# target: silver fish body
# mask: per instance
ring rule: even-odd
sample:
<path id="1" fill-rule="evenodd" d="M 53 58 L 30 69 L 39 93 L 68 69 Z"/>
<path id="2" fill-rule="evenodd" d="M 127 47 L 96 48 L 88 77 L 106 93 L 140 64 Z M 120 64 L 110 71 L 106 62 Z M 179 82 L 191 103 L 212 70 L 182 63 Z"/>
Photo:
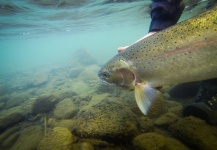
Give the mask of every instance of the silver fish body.
<path id="1" fill-rule="evenodd" d="M 189 19 L 144 39 L 132 45 L 122 52 L 118 54 L 105 64 L 99 72 L 100 79 L 110 84 L 115 84 L 115 85 L 130 89 L 135 89 L 136 85 L 139 84 L 145 85 L 148 89 L 176 83 L 182 83 L 217 78 L 217 6 L 212 9 L 201 14 L 193 18 Z M 155 98 L 151 96 L 151 101 Z M 151 90 L 152 94 L 155 90 Z M 148 94 L 143 91 L 143 94 Z"/>

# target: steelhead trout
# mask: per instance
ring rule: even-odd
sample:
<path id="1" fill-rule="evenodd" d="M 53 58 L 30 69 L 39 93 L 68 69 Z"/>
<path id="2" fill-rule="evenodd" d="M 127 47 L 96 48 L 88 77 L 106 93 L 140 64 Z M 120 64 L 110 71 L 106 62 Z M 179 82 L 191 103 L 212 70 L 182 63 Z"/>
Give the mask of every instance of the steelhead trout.
<path id="1" fill-rule="evenodd" d="M 98 73 L 98 75 L 102 82 L 107 84 L 121 87 L 132 90 L 135 90 L 135 96 L 138 106 L 143 113 L 146 115 L 150 107 L 156 96 L 156 88 L 166 85 L 180 83 L 205 80 L 213 78 L 217 78 L 217 6 L 195 17 L 182 22 L 157 33 L 130 46 L 125 50 L 119 53 L 105 64 Z"/>

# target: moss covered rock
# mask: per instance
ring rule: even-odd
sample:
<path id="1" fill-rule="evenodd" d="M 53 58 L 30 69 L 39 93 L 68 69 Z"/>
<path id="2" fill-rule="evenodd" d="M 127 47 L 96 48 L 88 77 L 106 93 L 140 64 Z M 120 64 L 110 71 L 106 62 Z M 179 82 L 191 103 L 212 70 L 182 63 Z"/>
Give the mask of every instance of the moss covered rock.
<path id="1" fill-rule="evenodd" d="M 14 107 L 10 109 L 4 110 L 0 112 L 0 131 L 5 129 L 8 128 L 8 127 L 20 122 L 21 121 L 25 118 L 26 114 L 27 115 L 25 111 L 23 111 L 22 107 L 18 106 L 16 107 Z"/>
<path id="2" fill-rule="evenodd" d="M 212 150 L 216 149 L 217 145 L 217 129 L 213 127 L 208 125 L 203 121 L 197 118 L 193 117 L 189 116 L 191 117 L 188 117 L 180 119 L 169 127 L 170 131 L 179 139 L 188 145 L 189 145 L 193 148 L 203 150 Z"/>
<path id="3" fill-rule="evenodd" d="M 148 133 L 142 134 L 134 138 L 133 142 L 135 149 L 140 150 L 188 150 L 189 148 L 184 145 L 184 144 L 180 142 L 175 139 L 163 136 L 153 132 L 152 133 Z"/>
<path id="4" fill-rule="evenodd" d="M 32 107 L 33 107 L 32 110 L 32 114 L 35 115 L 42 113 L 47 113 L 53 110 L 55 105 L 55 102 L 57 98 L 53 96 L 42 96 L 44 97 L 40 97 L 36 99 Z"/>
<path id="5" fill-rule="evenodd" d="M 38 88 L 44 86 L 48 81 L 48 74 L 47 70 L 41 69 L 37 69 L 37 72 L 35 69 L 31 69 L 24 72 L 20 72 L 13 76 L 9 81 L 10 88 L 14 90 L 20 90 L 18 91 L 27 90 L 33 88 Z"/>
<path id="6" fill-rule="evenodd" d="M 154 133 L 145 133 L 147 134 L 142 134 L 140 135 L 135 138 L 134 137 L 133 143 L 136 149 L 140 149 L 149 150 L 154 149 L 158 150 L 162 149 L 163 150 L 164 148 L 165 142 L 166 144 L 166 139 L 162 136 L 158 134 Z"/>
<path id="7" fill-rule="evenodd" d="M 16 139 L 19 135 L 19 132 L 18 132 L 20 129 L 20 127 L 16 126 L 14 127 L 12 127 L 8 129 L 0 134 L 0 149 L 11 147 L 13 144 L 13 142 L 14 144 Z"/>
<path id="8" fill-rule="evenodd" d="M 17 106 L 23 102 L 28 100 L 28 99 L 32 97 L 30 94 L 22 92 L 16 92 L 12 93 L 9 97 L 9 99 L 8 99 L 5 107 L 8 109 L 9 108 L 11 108 Z"/>
<path id="9" fill-rule="evenodd" d="M 16 141 L 19 136 L 19 132 L 15 132 L 17 133 L 12 133 L 8 138 L 3 141 L 0 147 L 1 148 L 8 148 L 12 146 Z"/>
<path id="10" fill-rule="evenodd" d="M 72 146 L 72 144 L 75 140 L 75 136 L 67 129 L 62 127 L 55 127 L 52 131 L 43 138 L 38 147 L 39 150 L 71 150 Z"/>
<path id="11" fill-rule="evenodd" d="M 154 123 L 156 126 L 163 127 L 167 127 L 171 124 L 173 123 L 179 118 L 178 115 L 177 115 L 173 113 L 169 112 L 160 117 L 155 120 Z"/>
<path id="12" fill-rule="evenodd" d="M 43 128 L 40 126 L 30 126 L 23 129 L 24 130 L 19 131 L 19 136 L 16 141 L 10 149 L 11 150 L 24 150 L 24 149 L 26 150 L 37 149 L 37 147 L 43 137 Z"/>
<path id="13" fill-rule="evenodd" d="M 107 94 L 99 95 L 101 94 L 97 95 L 94 95 L 88 105 L 81 110 L 80 111 L 78 115 L 78 117 L 76 131 L 80 136 L 85 137 L 105 137 L 105 136 L 109 137 L 126 136 L 130 136 L 134 135 L 138 133 L 137 126 L 137 116 L 126 106 L 121 101 L 121 99 L 109 97 Z"/>
<path id="14" fill-rule="evenodd" d="M 138 125 L 137 125 L 140 131 L 144 133 L 145 132 L 152 132 L 154 129 L 154 125 L 152 121 L 152 120 L 147 117 L 143 116 L 142 116 L 138 118 Z"/>
<path id="15" fill-rule="evenodd" d="M 94 150 L 94 147 L 91 143 L 87 142 L 77 142 L 79 143 L 72 144 L 72 150 Z"/>
<path id="16" fill-rule="evenodd" d="M 48 121 L 48 125 L 52 127 L 62 127 L 66 128 L 71 131 L 73 131 L 75 129 L 76 123 L 73 119 L 64 119 L 58 120 L 54 118 L 49 118 Z"/>
<path id="17" fill-rule="evenodd" d="M 93 65 L 86 67 L 86 69 L 80 73 L 78 77 L 80 80 L 88 82 L 88 81 L 93 80 L 97 80 L 98 78 L 97 74 L 99 69 L 100 69 L 100 67 L 96 65 Z"/>
<path id="18" fill-rule="evenodd" d="M 75 116 L 79 109 L 78 108 L 72 101 L 70 98 L 67 98 L 58 103 L 54 111 L 54 114 L 57 119 L 64 119 L 71 118 Z"/>

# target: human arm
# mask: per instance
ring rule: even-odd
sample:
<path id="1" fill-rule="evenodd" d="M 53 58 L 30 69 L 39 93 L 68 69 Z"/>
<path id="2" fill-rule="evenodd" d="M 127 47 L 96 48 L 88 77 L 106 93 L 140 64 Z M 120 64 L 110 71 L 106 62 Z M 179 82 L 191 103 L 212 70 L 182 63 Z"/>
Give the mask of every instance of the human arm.
<path id="1" fill-rule="evenodd" d="M 182 13 L 184 9 L 184 5 L 182 2 L 182 0 L 151 0 L 153 1 L 151 9 L 151 14 L 150 12 L 151 17 L 151 21 L 149 29 L 149 33 L 135 42 L 136 43 L 152 35 L 157 32 L 162 30 L 175 24 L 176 24 Z M 120 47 L 118 48 L 118 52 L 120 52 L 126 49 L 129 46 L 124 46 L 126 47 Z"/>

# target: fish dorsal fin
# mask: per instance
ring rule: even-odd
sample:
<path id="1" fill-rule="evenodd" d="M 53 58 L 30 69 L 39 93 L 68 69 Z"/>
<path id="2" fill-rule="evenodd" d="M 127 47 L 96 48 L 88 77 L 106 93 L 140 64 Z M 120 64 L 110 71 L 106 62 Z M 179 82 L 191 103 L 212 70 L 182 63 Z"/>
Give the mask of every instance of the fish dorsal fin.
<path id="1" fill-rule="evenodd" d="M 155 89 L 143 84 L 139 83 L 137 83 L 135 87 L 135 96 L 137 104 L 139 108 L 142 112 L 143 114 L 147 115 L 148 111 L 156 97 L 156 91 Z"/>

